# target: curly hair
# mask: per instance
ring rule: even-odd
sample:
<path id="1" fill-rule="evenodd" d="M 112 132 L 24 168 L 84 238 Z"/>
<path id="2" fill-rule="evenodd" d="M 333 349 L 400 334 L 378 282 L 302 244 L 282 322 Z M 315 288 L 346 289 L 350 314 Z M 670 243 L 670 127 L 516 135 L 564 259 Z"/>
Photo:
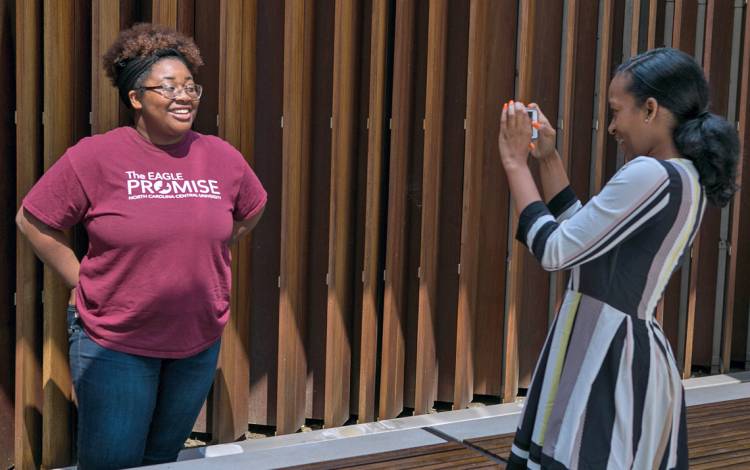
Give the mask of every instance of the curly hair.
<path id="1" fill-rule="evenodd" d="M 203 63 L 199 49 L 192 39 L 168 27 L 150 23 L 139 23 L 128 29 L 121 31 L 118 37 L 103 56 L 103 64 L 107 75 L 116 87 L 119 70 L 118 65 L 131 59 L 147 57 L 162 49 L 173 49 L 179 52 L 185 60 L 187 66 L 193 74 Z"/>

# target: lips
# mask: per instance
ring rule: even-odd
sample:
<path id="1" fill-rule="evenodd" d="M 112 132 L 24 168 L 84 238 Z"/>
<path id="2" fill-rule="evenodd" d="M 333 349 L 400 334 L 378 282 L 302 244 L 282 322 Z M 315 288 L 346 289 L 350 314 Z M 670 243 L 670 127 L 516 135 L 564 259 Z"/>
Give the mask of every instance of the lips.
<path id="1" fill-rule="evenodd" d="M 175 119 L 182 122 L 188 122 L 192 120 L 192 108 L 172 108 L 168 110 L 169 114 Z"/>

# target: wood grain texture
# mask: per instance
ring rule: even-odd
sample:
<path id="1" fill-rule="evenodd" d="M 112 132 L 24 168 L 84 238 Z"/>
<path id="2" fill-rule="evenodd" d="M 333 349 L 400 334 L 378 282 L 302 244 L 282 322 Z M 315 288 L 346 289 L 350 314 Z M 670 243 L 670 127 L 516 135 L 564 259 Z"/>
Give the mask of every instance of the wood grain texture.
<path id="1" fill-rule="evenodd" d="M 92 104 L 91 129 L 93 134 L 104 133 L 118 126 L 120 114 L 120 100 L 117 89 L 112 84 L 101 64 L 101 58 L 116 38 L 121 28 L 121 6 L 116 0 L 96 1 L 92 3 L 92 36 L 91 45 L 92 53 L 91 58 L 92 66 Z"/>
<path id="2" fill-rule="evenodd" d="M 278 284 L 280 261 L 282 182 L 282 130 L 280 122 L 283 111 L 283 90 L 284 64 L 283 60 L 284 18 L 284 1 L 262 0 L 258 2 L 255 60 L 256 64 L 255 107 L 256 124 L 252 154 L 254 158 L 254 169 L 269 195 L 262 221 L 253 232 L 253 248 L 251 274 L 252 300 L 250 334 L 251 357 L 250 368 L 250 400 L 249 421 L 254 424 L 274 425 L 276 416 L 279 322 L 279 288 Z"/>
<path id="3" fill-rule="evenodd" d="M 750 341 L 750 322 L 748 321 L 750 298 L 748 291 L 745 287 L 750 274 L 750 252 L 745 241 L 750 237 L 750 196 L 747 191 L 740 190 L 736 193 L 732 202 L 732 226 L 730 236 L 730 245 L 733 251 L 729 261 L 727 286 L 726 311 L 733 312 L 734 318 L 733 338 L 730 358 L 743 364 L 746 369 L 750 368 L 750 358 L 748 354 Z M 738 111 L 739 136 L 741 148 L 737 171 L 736 183 L 741 188 L 747 188 L 750 183 L 750 165 L 745 163 L 750 157 L 750 33 L 750 15 L 745 14 L 744 27 L 744 40 L 740 68 L 740 87 Z"/>
<path id="4" fill-rule="evenodd" d="M 325 385 L 325 401 L 324 424 L 328 428 L 342 425 L 349 418 L 350 379 L 352 346 L 351 339 L 352 282 L 356 277 L 353 272 L 353 235 L 351 226 L 353 219 L 353 180 L 356 163 L 356 142 L 355 138 L 357 106 L 355 96 L 358 78 L 356 56 L 359 24 L 358 11 L 361 6 L 357 0 L 337 0 L 335 6 L 333 84 L 333 97 L 329 239 Z"/>
<path id="5" fill-rule="evenodd" d="M 151 22 L 157 24 L 168 26 L 175 29 L 177 28 L 178 12 L 178 6 L 181 0 L 151 0 L 152 9 L 151 16 Z"/>
<path id="6" fill-rule="evenodd" d="M 306 326 L 306 311 L 305 304 L 307 260 L 308 253 L 306 241 L 308 222 L 306 201 L 308 194 L 310 128 L 309 124 L 311 89 L 313 2 L 301 0 L 286 0 L 285 5 L 284 70 L 284 123 L 282 157 L 283 161 L 283 172 L 280 281 L 281 287 L 279 311 L 279 343 L 277 405 L 276 425 L 278 435 L 296 431 L 303 425 L 307 367 L 307 359 L 305 350 Z"/>
<path id="7" fill-rule="evenodd" d="M 232 248 L 232 289 L 231 316 L 223 334 L 218 367 L 213 389 L 212 418 L 212 437 L 215 442 L 229 442 L 243 436 L 247 430 L 249 402 L 250 336 L 250 257 L 251 237 L 247 237 Z M 254 134 L 254 117 L 255 65 L 250 51 L 254 51 L 257 4 L 256 0 L 223 0 L 220 6 L 221 37 L 219 79 L 219 135 L 235 147 L 252 163 L 252 139 L 247 137 Z"/>
<path id="8" fill-rule="evenodd" d="M 77 0 L 52 1 L 46 0 L 44 4 L 44 119 L 44 143 L 43 150 L 45 170 L 52 166 L 63 153 L 82 136 L 81 118 L 87 128 L 88 105 L 82 106 L 82 99 L 89 72 L 82 66 L 90 60 L 79 35 L 84 31 L 78 28 L 87 14 L 85 2 Z M 43 381 L 44 405 L 43 420 L 42 467 L 57 467 L 70 464 L 72 455 L 72 386 L 68 364 L 68 338 L 64 313 L 70 292 L 56 273 L 45 266 L 43 295 L 44 311 Z"/>
<path id="9" fill-rule="evenodd" d="M 549 303 L 549 275 L 542 270 L 537 261 L 520 242 L 514 241 L 511 255 L 509 308 L 506 314 L 505 382 L 503 401 L 514 401 L 518 387 L 527 387 L 538 355 L 546 335 L 546 329 L 538 326 L 547 324 Z M 517 99 L 523 103 L 536 102 L 548 116 L 558 116 L 560 50 L 550 53 L 545 61 L 534 60 L 543 50 L 548 51 L 548 44 L 560 44 L 562 36 L 562 4 L 557 4 L 551 9 L 548 3 L 537 1 L 522 2 L 520 16 L 521 20 L 519 33 L 520 49 L 520 58 Z M 515 233 L 518 214 L 513 214 L 511 233 Z"/>
<path id="10" fill-rule="evenodd" d="M 440 214 L 439 200 L 441 177 L 441 166 L 443 155 L 442 142 L 446 50 L 448 11 L 447 0 L 436 0 L 430 3 L 429 16 L 424 142 L 420 271 L 419 302 L 417 336 L 415 414 L 421 414 L 429 412 L 437 395 L 438 369 L 436 335 L 438 260 L 438 230 Z"/>
<path id="11" fill-rule="evenodd" d="M 19 233 L 16 238 L 16 307 L 15 388 L 15 442 L 14 446 L 15 468 L 22 470 L 39 468 L 42 460 L 42 419 L 43 405 L 42 382 L 42 325 L 40 265 L 27 240 Z M 42 166 L 42 57 L 39 53 L 42 47 L 42 1 L 38 0 L 26 2 L 25 8 L 17 8 L 16 13 L 16 81 L 18 85 L 16 92 L 16 141 L 17 145 L 16 162 L 16 199 L 18 205 L 40 175 Z"/>
<path id="12" fill-rule="evenodd" d="M 695 243 L 695 249 L 699 254 L 699 260 L 696 268 L 697 278 L 695 304 L 695 329 L 701 333 L 694 338 L 693 355 L 693 364 L 711 368 L 712 373 L 718 373 L 721 364 L 720 351 L 721 332 L 722 326 L 721 309 L 716 310 L 716 303 L 722 301 L 723 293 L 717 293 L 717 269 L 720 259 L 720 241 L 721 209 L 709 203 L 703 215 L 700 231 L 700 243 Z M 709 86 L 711 100 L 710 109 L 715 114 L 726 116 L 728 107 L 733 15 L 733 2 L 709 2 L 706 9 L 705 42 L 703 50 L 703 67 Z"/>
<path id="13" fill-rule="evenodd" d="M 390 4 L 385 0 L 374 0 L 372 4 L 371 23 L 370 75 L 369 96 L 365 233 L 362 279 L 363 284 L 359 367 L 358 422 L 370 422 L 375 420 L 376 395 L 378 355 L 378 343 L 380 335 L 380 305 L 379 292 L 382 281 L 380 274 L 381 270 L 382 247 L 381 232 L 383 207 L 384 155 L 387 132 L 386 126 L 387 90 L 387 52 L 388 45 Z"/>
<path id="14" fill-rule="evenodd" d="M 415 3 L 408 0 L 397 0 L 395 11 L 393 86 L 388 193 L 386 248 L 385 256 L 382 349 L 380 372 L 380 393 L 378 419 L 395 418 L 404 407 L 404 379 L 406 355 L 407 299 L 406 281 L 408 222 L 407 208 L 409 163 L 412 141 L 412 111 L 414 76 L 414 41 Z"/>
<path id="15" fill-rule="evenodd" d="M 14 460 L 14 357 L 15 335 L 14 300 L 15 278 L 13 269 L 1 269 L 0 274 L 0 467 L 9 467 Z M 0 218 L 6 222 L 0 236 L 0 254 L 9 267 L 15 265 L 15 225 L 11 223 L 16 213 L 15 157 L 16 149 L 15 125 L 11 113 L 6 113 L 5 118 L 0 120 L 0 207 Z M 0 2 L 0 65 L 7 71 L 13 71 L 15 66 L 13 45 L 14 5 L 8 0 Z M 5 73 L 0 78 L 0 109 L 15 110 L 15 73 Z"/>

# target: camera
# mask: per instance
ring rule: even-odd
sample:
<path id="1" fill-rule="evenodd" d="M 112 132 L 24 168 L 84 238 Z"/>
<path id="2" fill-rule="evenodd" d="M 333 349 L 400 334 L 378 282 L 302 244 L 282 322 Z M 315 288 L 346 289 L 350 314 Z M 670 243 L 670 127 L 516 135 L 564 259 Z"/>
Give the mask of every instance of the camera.
<path id="1" fill-rule="evenodd" d="M 538 110 L 536 109 L 530 108 L 532 109 L 527 109 L 527 111 L 528 115 L 532 122 L 538 121 Z M 532 126 L 532 137 L 531 135 L 532 140 L 534 140 L 538 139 L 538 129 Z"/>

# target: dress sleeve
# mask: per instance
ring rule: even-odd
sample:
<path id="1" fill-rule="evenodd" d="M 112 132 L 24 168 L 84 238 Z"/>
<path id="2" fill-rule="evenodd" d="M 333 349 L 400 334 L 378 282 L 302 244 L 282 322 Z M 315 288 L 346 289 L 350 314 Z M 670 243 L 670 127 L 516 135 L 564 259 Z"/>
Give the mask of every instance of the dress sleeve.
<path id="1" fill-rule="evenodd" d="M 567 186 L 551 199 L 547 204 L 549 211 L 555 218 L 558 223 L 568 219 L 582 208 L 582 205 L 580 201 L 576 196 L 571 186 Z"/>
<path id="2" fill-rule="evenodd" d="M 600 193 L 566 219 L 558 222 L 546 204 L 539 201 L 530 204 L 521 212 L 516 237 L 520 242 L 524 243 L 541 263 L 544 269 L 550 271 L 569 269 L 599 257 L 635 234 L 647 224 L 657 220 L 669 201 L 669 176 L 666 170 L 657 160 L 647 157 L 639 157 L 626 164 L 607 184 Z"/>
<path id="3" fill-rule="evenodd" d="M 265 206 L 267 199 L 267 194 L 259 180 L 249 165 L 244 161 L 243 172 L 235 202 L 233 213 L 234 220 L 239 221 L 246 220 L 258 214 Z"/>
<path id="4" fill-rule="evenodd" d="M 70 156 L 66 153 L 42 175 L 40 179 L 31 189 L 22 202 L 23 208 L 45 224 L 55 229 L 62 230 L 68 229 L 83 219 L 90 206 L 90 202 L 79 179 L 74 170 L 70 160 Z"/>

